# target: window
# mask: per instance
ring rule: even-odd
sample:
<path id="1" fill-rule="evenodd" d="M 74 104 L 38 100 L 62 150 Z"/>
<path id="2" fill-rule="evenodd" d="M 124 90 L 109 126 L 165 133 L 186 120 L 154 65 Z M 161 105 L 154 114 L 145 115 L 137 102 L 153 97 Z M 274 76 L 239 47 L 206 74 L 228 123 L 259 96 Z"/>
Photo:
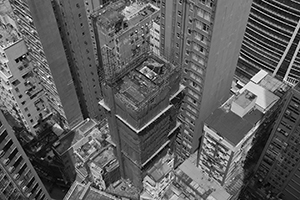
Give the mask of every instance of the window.
<path id="1" fill-rule="evenodd" d="M 204 31 L 208 31 L 209 30 L 209 26 L 204 23 L 203 24 L 203 29 Z"/>
<path id="2" fill-rule="evenodd" d="M 178 11 L 178 16 L 180 16 L 181 18 L 182 14 L 181 11 Z"/>

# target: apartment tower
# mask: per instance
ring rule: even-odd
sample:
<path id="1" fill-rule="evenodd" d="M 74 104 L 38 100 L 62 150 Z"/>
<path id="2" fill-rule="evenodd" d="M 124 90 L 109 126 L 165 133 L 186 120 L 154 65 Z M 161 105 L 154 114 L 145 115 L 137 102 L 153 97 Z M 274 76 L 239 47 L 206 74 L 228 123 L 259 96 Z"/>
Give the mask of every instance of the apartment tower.
<path id="1" fill-rule="evenodd" d="M 178 154 L 180 158 L 185 158 L 198 148 L 203 126 L 204 119 L 210 115 L 212 111 L 226 101 L 228 97 L 242 41 L 252 0 L 232 0 L 224 1 L 202 0 L 197 1 L 187 0 L 186 1 L 180 0 L 173 1 L 161 0 L 161 35 L 165 35 L 161 37 L 161 49 L 170 49 L 169 53 L 173 64 L 181 65 L 183 69 L 182 79 L 185 86 L 186 96 L 182 107 L 181 118 L 184 122 L 184 126 L 181 133 L 178 137 Z M 173 34 L 172 39 L 168 38 Z M 171 15 L 174 19 L 169 19 Z"/>
<path id="2" fill-rule="evenodd" d="M 261 187 L 255 191 L 259 194 L 272 197 L 280 197 L 284 200 L 294 200 L 299 199 L 300 191 L 300 180 L 299 178 L 300 174 L 299 170 L 300 164 L 299 137 L 300 139 L 300 113 L 299 109 L 300 105 L 300 91 L 299 84 L 297 84 L 286 97 L 285 102 L 280 115 L 275 124 L 272 132 L 263 151 L 255 169 L 258 183 L 255 184 Z"/>
<path id="3" fill-rule="evenodd" d="M 276 119 L 277 114 L 281 107 L 285 96 L 290 87 L 270 75 L 266 71 L 260 70 L 240 91 L 240 93 L 232 96 L 219 108 L 218 108 L 205 120 L 203 128 L 204 134 L 198 153 L 198 166 L 209 176 L 215 179 L 221 185 L 232 195 L 238 195 L 242 185 L 243 181 L 249 170 L 244 164 L 249 155 L 249 151 L 253 146 L 255 138 L 260 137 L 268 137 L 268 132 L 270 132 L 270 128 Z"/>
<path id="4" fill-rule="evenodd" d="M 13 130 L 4 116 L 1 110 L 0 112 L 0 177 L 0 199 L 3 200 L 15 199 L 20 200 L 52 200 L 43 184 L 32 165 L 29 159 L 26 155 Z"/>
<path id="5" fill-rule="evenodd" d="M 299 71 L 300 67 L 300 58 L 299 51 L 300 45 L 299 41 L 300 15 L 300 4 L 292 0 L 253 0 L 251 9 L 241 49 L 236 72 L 237 78 L 244 82 L 246 82 L 256 73 L 261 69 L 267 70 L 279 79 L 285 81 L 294 86 L 298 81 L 300 77 Z"/>

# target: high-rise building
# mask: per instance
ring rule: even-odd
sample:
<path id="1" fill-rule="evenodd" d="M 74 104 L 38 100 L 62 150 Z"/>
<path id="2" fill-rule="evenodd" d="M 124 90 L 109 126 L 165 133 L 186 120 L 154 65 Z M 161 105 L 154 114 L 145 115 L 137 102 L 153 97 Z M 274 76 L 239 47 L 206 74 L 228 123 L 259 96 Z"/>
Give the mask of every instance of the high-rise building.
<path id="1" fill-rule="evenodd" d="M 237 78 L 245 82 L 261 69 L 267 70 L 268 71 L 281 80 L 286 81 L 293 85 L 297 83 L 300 77 L 299 70 L 299 62 L 300 56 L 298 53 L 300 46 L 299 40 L 300 16 L 300 4 L 292 0 L 278 0 L 274 1 L 270 0 L 253 0 L 253 1 L 241 49 L 236 72 Z"/>
<path id="2" fill-rule="evenodd" d="M 198 1 L 188 0 L 184 1 L 180 0 L 173 1 L 161 0 L 161 21 L 166 21 L 161 23 L 161 35 L 165 35 L 161 38 L 161 52 L 163 52 L 162 48 L 166 49 L 170 49 L 172 63 L 182 65 L 183 71 L 182 79 L 186 89 L 186 96 L 183 104 L 181 117 L 185 124 L 182 132 L 179 136 L 178 155 L 183 158 L 188 157 L 190 153 L 197 149 L 199 145 L 199 139 L 202 135 L 203 120 L 210 115 L 212 111 L 226 101 L 229 96 L 230 89 L 232 82 L 242 40 L 252 0 L 234 0 L 224 1 L 202 0 Z M 172 39 L 168 38 L 173 34 Z M 173 19 L 169 19 L 171 15 Z"/>
<path id="3" fill-rule="evenodd" d="M 180 89 L 179 87 L 180 73 L 178 69 L 162 58 L 150 53 L 146 53 L 136 59 L 126 67 L 127 72 L 122 74 L 113 84 L 108 84 L 104 87 L 104 101 L 100 103 L 107 109 L 112 138 L 117 146 L 117 151 L 120 164 L 121 175 L 125 178 L 130 179 L 135 186 L 142 189 L 142 181 L 148 169 L 152 167 L 156 161 L 167 153 L 174 132 L 179 127 L 179 123 L 176 123 L 176 109 L 179 109 L 173 103 L 174 98 Z"/>
<path id="4" fill-rule="evenodd" d="M 32 165 L 29 159 L 26 155 L 17 138 L 12 128 L 9 124 L 1 111 L 0 112 L 0 199 L 3 200 L 15 199 L 20 200 L 30 200 L 34 199 L 39 200 L 49 200 L 51 199 L 46 189 L 43 184 Z"/>
<path id="5" fill-rule="evenodd" d="M 266 196 L 273 197 L 277 196 L 284 200 L 295 200 L 299 199 L 300 191 L 300 180 L 299 178 L 300 174 L 299 170 L 300 160 L 300 152 L 299 148 L 300 136 L 300 113 L 299 109 L 300 105 L 300 86 L 298 83 L 286 97 L 285 102 L 280 115 L 275 124 L 272 132 L 263 151 L 255 169 L 258 182 L 259 188 L 256 189 L 257 192 Z"/>
<path id="6" fill-rule="evenodd" d="M 40 8 L 36 9 L 32 12 L 27 4 L 31 1 L 15 1 L 9 1 L 13 12 L 10 16 L 14 19 L 21 34 L 24 40 L 35 67 L 35 73 L 37 73 L 41 84 L 47 93 L 47 99 L 52 110 L 56 111 L 66 126 L 72 126 L 77 120 L 82 119 L 82 117 L 71 74 L 67 63 L 65 51 L 63 50 L 61 41 L 55 19 L 50 2 L 47 8 L 44 9 Z M 32 15 L 41 11 L 45 14 L 44 18 L 41 15 L 38 20 L 34 19 Z M 47 29 L 43 29 L 44 33 L 37 29 L 41 26 L 39 25 L 45 25 Z M 47 18 L 46 22 L 42 21 Z"/>
<path id="7" fill-rule="evenodd" d="M 101 97 L 100 81 L 103 73 L 99 66 L 95 39 L 89 14 L 91 12 L 89 2 L 85 2 L 81 0 L 75 1 L 49 1 L 45 0 L 41 1 L 21 1 L 18 0 L 10 2 L 14 12 L 14 17 L 26 43 L 36 65 L 40 80 L 48 95 L 48 99 L 50 106 L 59 111 L 61 117 L 66 121 L 68 126 L 72 127 L 78 123 L 84 118 L 90 118 L 103 119 L 103 109 L 98 104 Z M 100 4 L 105 2 L 98 2 Z"/>
<path id="8" fill-rule="evenodd" d="M 289 88 L 287 85 L 274 78 L 265 71 L 261 70 L 241 89 L 239 94 L 231 97 L 219 108 L 214 111 L 204 122 L 204 133 L 199 151 L 199 159 L 198 166 L 208 175 L 215 179 L 221 185 L 228 189 L 226 190 L 233 195 L 237 194 L 243 183 L 244 175 L 248 172 L 245 172 L 244 163 L 249 151 L 252 147 L 254 138 L 258 135 L 263 134 L 267 137 L 267 131 L 263 128 L 268 127 L 276 120 L 275 114 L 279 109 L 283 98 Z"/>
<path id="9" fill-rule="evenodd" d="M 121 0 L 111 4 L 96 12 L 94 21 L 98 43 L 101 50 L 101 59 L 103 63 L 106 81 L 103 85 L 103 93 L 104 99 L 100 103 L 107 111 L 111 136 L 117 147 L 117 154 L 119 159 L 121 175 L 126 179 L 130 179 L 133 184 L 140 189 L 142 189 L 142 181 L 148 169 L 150 169 L 157 160 L 166 154 L 171 142 L 170 138 L 179 126 L 176 122 L 177 111 L 176 96 L 183 88 L 179 87 L 180 77 L 180 67 L 176 67 L 166 60 L 153 52 L 150 47 L 150 41 L 152 24 L 159 14 L 159 9 L 151 4 L 140 2 L 134 2 L 126 5 L 126 1 Z"/>
<path id="10" fill-rule="evenodd" d="M 34 64 L 25 43 L 17 29 L 16 25 L 13 20 L 9 16 L 8 14 L 2 14 L 0 17 L 1 25 L 0 30 L 1 34 L 0 45 L 0 49 L 1 53 L 0 58 L 0 95 L 1 93 L 0 101 L 0 105 L 5 107 L 8 112 L 16 119 L 20 122 L 23 123 L 27 130 L 36 135 L 39 128 L 39 120 L 43 120 L 50 116 L 52 112 L 49 106 L 44 88 L 39 84 L 39 80 L 36 73 L 34 71 Z"/>

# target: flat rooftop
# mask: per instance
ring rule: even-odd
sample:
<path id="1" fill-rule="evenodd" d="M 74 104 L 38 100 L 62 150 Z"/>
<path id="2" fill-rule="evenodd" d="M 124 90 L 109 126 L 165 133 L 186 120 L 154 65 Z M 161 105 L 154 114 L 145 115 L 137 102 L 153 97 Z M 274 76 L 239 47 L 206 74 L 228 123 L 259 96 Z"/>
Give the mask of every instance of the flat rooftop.
<path id="1" fill-rule="evenodd" d="M 263 70 L 261 70 L 251 78 L 250 82 L 254 83 L 260 86 L 266 90 L 270 92 L 279 97 L 280 97 L 290 88 L 288 85 L 273 77 L 265 71 Z"/>
<path id="2" fill-rule="evenodd" d="M 88 140 L 89 141 L 93 138 L 94 138 L 99 141 L 100 141 L 104 140 L 109 131 L 107 122 L 101 122 L 99 123 L 92 119 L 87 119 L 82 122 L 76 127 L 66 134 L 61 136 L 59 140 L 59 144 L 55 148 L 58 153 L 61 154 L 65 153 L 68 150 L 73 147 L 82 140 L 86 140 L 81 142 L 85 144 Z M 91 138 L 90 139 L 86 136 L 91 136 Z"/>
<path id="3" fill-rule="evenodd" d="M 17 30 L 9 21 L 11 21 L 13 20 L 8 17 L 10 16 L 5 15 L 1 15 L 0 18 L 1 25 L 0 26 L 0 46 L 3 50 L 4 49 L 12 45 L 22 39 L 21 35 L 20 34 Z"/>
<path id="4" fill-rule="evenodd" d="M 173 158 L 167 154 L 165 158 L 166 159 L 161 159 L 159 162 L 155 163 L 155 165 L 151 168 L 148 170 L 147 174 L 153 178 L 156 182 L 158 182 L 173 169 L 173 165 L 172 165 L 168 162 L 172 162 Z"/>
<path id="5" fill-rule="evenodd" d="M 76 181 L 72 184 L 72 185 L 68 192 L 64 198 L 63 200 L 117 200 L 119 199 L 115 197 L 102 191 L 100 191 L 96 189 L 91 187 L 90 184 L 83 184 Z"/>
<path id="6" fill-rule="evenodd" d="M 213 178 L 209 178 L 205 173 L 203 173 L 201 169 L 196 167 L 193 160 L 196 156 L 191 156 L 179 166 L 175 174 L 181 181 L 173 183 L 168 189 L 164 195 L 163 200 L 181 200 L 185 199 L 190 200 L 198 199 L 209 200 L 227 200 L 232 196 L 226 192 L 224 188 L 219 185 Z"/>
<path id="7" fill-rule="evenodd" d="M 251 92 L 247 90 L 244 90 L 242 94 L 237 97 L 234 102 L 236 103 L 243 108 L 246 108 L 257 96 Z"/>
<path id="8" fill-rule="evenodd" d="M 114 152 L 114 147 L 110 146 L 110 147 L 106 149 L 93 158 L 92 159 L 90 166 L 94 166 L 94 167 L 103 169 L 104 168 L 107 166 L 110 166 L 111 163 L 116 161 L 117 160 L 115 155 Z"/>
<path id="9" fill-rule="evenodd" d="M 263 115 L 260 111 L 256 110 L 254 110 L 248 113 L 242 118 L 236 114 L 231 111 L 227 111 L 221 108 L 217 108 L 205 121 L 205 123 L 207 126 L 215 131 L 234 146 L 238 144 L 250 130 L 254 127 L 256 122 L 260 120 L 263 116 Z"/>
<path id="10" fill-rule="evenodd" d="M 139 192 L 137 188 L 136 188 L 125 180 L 121 179 L 114 183 L 109 186 L 106 190 L 109 193 L 114 195 L 118 197 L 123 197 L 131 199 L 139 199 Z"/>
<path id="11" fill-rule="evenodd" d="M 142 2 L 134 2 L 129 4 L 128 1 L 123 0 L 119 0 L 119 1 L 112 3 L 97 11 L 93 14 L 96 18 L 96 22 L 101 31 L 106 34 L 112 34 L 110 33 L 118 34 L 125 30 L 129 29 L 136 25 L 144 19 L 155 13 L 159 11 L 159 9 L 151 4 L 147 4 Z"/>
<path id="12" fill-rule="evenodd" d="M 265 71 L 261 70 L 241 89 L 240 88 L 239 94 L 231 96 L 221 107 L 217 109 L 205 120 L 205 124 L 210 128 L 214 130 L 223 137 L 230 143 L 234 146 L 238 144 L 251 129 L 262 119 L 264 115 L 280 98 L 290 87 L 275 78 L 271 76 Z M 255 102 L 249 110 L 245 110 L 246 114 L 242 117 L 235 113 L 231 110 L 232 102 L 236 103 L 242 107 L 247 107 L 254 99 Z"/>
<path id="13" fill-rule="evenodd" d="M 117 81 L 117 95 L 121 99 L 135 108 L 137 108 L 147 99 L 157 93 L 164 82 L 168 77 L 170 73 L 175 67 L 156 56 L 152 55 L 150 55 L 141 60 L 136 63 L 132 63 L 128 65 L 135 65 L 134 69 Z"/>

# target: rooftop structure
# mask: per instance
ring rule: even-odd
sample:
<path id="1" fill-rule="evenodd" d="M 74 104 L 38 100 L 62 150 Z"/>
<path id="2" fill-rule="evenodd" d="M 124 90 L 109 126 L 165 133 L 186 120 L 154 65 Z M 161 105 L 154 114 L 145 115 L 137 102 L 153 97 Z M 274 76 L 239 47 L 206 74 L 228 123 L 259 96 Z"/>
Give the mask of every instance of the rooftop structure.
<path id="1" fill-rule="evenodd" d="M 22 38 L 20 34 L 16 29 L 14 21 L 6 15 L 0 15 L 0 46 L 3 50 L 4 49 L 8 47 L 21 40 Z"/>
<path id="2" fill-rule="evenodd" d="M 119 176 L 118 169 L 119 165 L 114 153 L 114 145 L 110 138 L 108 125 L 106 120 L 101 121 L 100 123 L 92 119 L 87 119 L 81 123 L 67 134 L 62 136 L 54 146 L 55 151 L 63 161 L 63 163 L 66 168 L 66 176 L 71 181 L 75 179 L 83 181 L 88 179 L 100 183 L 102 189 L 113 180 L 114 180 Z M 72 165 L 72 170 L 67 168 Z M 114 173 L 114 176 L 109 173 Z"/>
<path id="3" fill-rule="evenodd" d="M 68 149 L 73 148 L 77 149 L 82 146 L 82 149 L 78 150 L 78 154 L 80 155 L 81 153 L 82 158 L 84 158 L 89 157 L 94 151 L 95 153 L 95 147 L 90 149 L 89 148 L 93 146 L 93 144 L 102 146 L 99 143 L 99 141 L 103 141 L 108 134 L 109 132 L 108 125 L 103 121 L 103 126 L 99 125 L 95 120 L 91 119 L 87 119 L 79 124 L 79 125 L 75 127 L 68 133 L 62 136 L 59 141 L 55 149 L 60 154 L 64 154 Z M 87 136 L 91 136 L 92 137 L 87 137 Z"/>
<path id="4" fill-rule="evenodd" d="M 174 155 L 172 155 L 168 153 L 168 154 L 156 163 L 155 163 L 153 167 L 149 169 L 146 173 L 147 174 L 143 180 L 143 191 L 141 195 L 141 199 L 146 198 L 150 196 L 150 199 L 154 199 L 161 200 L 164 193 L 167 188 L 171 183 L 173 181 L 174 175 L 173 171 L 174 165 Z"/>
<path id="5" fill-rule="evenodd" d="M 64 198 L 63 200 L 119 200 L 119 198 L 114 197 L 114 196 L 102 191 L 100 191 L 90 186 L 91 184 L 92 183 L 85 184 L 87 185 L 75 181 Z"/>
<path id="6" fill-rule="evenodd" d="M 106 192 L 107 192 L 114 195 L 120 198 L 128 198 L 132 200 L 138 200 L 139 198 L 139 190 L 127 181 L 123 179 L 121 179 L 114 183 L 109 186 L 106 190 Z"/>
<path id="7" fill-rule="evenodd" d="M 129 29 L 135 26 L 144 19 L 148 17 L 152 14 L 159 10 L 151 4 L 147 4 L 139 1 L 129 4 L 124 0 L 119 1 L 115 2 L 108 5 L 98 11 L 96 11 L 95 15 L 98 14 L 97 20 L 97 24 L 101 29 L 101 31 L 112 36 L 116 34 L 120 34 Z"/>
<path id="8" fill-rule="evenodd" d="M 216 131 L 225 139 L 232 143 L 233 146 L 237 145 L 244 137 L 263 117 L 270 108 L 276 103 L 289 87 L 285 84 L 269 75 L 269 74 L 262 70 L 258 73 L 240 90 L 238 95 L 234 95 L 225 102 L 221 107 L 217 109 L 206 119 L 205 124 Z"/>
<path id="9" fill-rule="evenodd" d="M 195 164 L 196 158 L 196 154 L 193 154 L 190 158 L 183 162 L 178 168 L 175 173 L 175 180 L 173 184 L 169 187 L 162 199 L 165 200 L 180 200 L 184 199 L 189 200 L 199 199 L 208 200 L 226 200 L 230 199 L 231 195 L 227 193 L 225 189 L 219 185 L 219 183 L 205 174 L 201 169 L 197 168 Z"/>
<path id="10" fill-rule="evenodd" d="M 109 3 L 111 4 L 105 6 L 92 14 L 96 35 L 96 39 L 100 48 L 100 55 L 103 69 L 101 73 L 107 79 L 113 78 L 123 71 L 133 60 L 146 52 L 150 51 L 150 39 L 153 34 L 152 30 L 153 28 L 153 20 L 159 16 L 159 9 L 152 5 L 141 1 L 131 1 L 120 0 Z"/>
<path id="11" fill-rule="evenodd" d="M 154 97 L 157 96 L 160 91 L 160 88 L 166 84 L 171 73 L 174 71 L 175 67 L 154 56 L 150 56 L 143 59 L 144 60 L 140 60 L 135 64 L 134 69 L 124 76 L 121 80 L 117 82 L 117 89 L 118 93 L 115 96 L 122 100 L 130 107 L 135 110 L 139 110 L 143 106 L 148 103 L 149 100 Z"/>

